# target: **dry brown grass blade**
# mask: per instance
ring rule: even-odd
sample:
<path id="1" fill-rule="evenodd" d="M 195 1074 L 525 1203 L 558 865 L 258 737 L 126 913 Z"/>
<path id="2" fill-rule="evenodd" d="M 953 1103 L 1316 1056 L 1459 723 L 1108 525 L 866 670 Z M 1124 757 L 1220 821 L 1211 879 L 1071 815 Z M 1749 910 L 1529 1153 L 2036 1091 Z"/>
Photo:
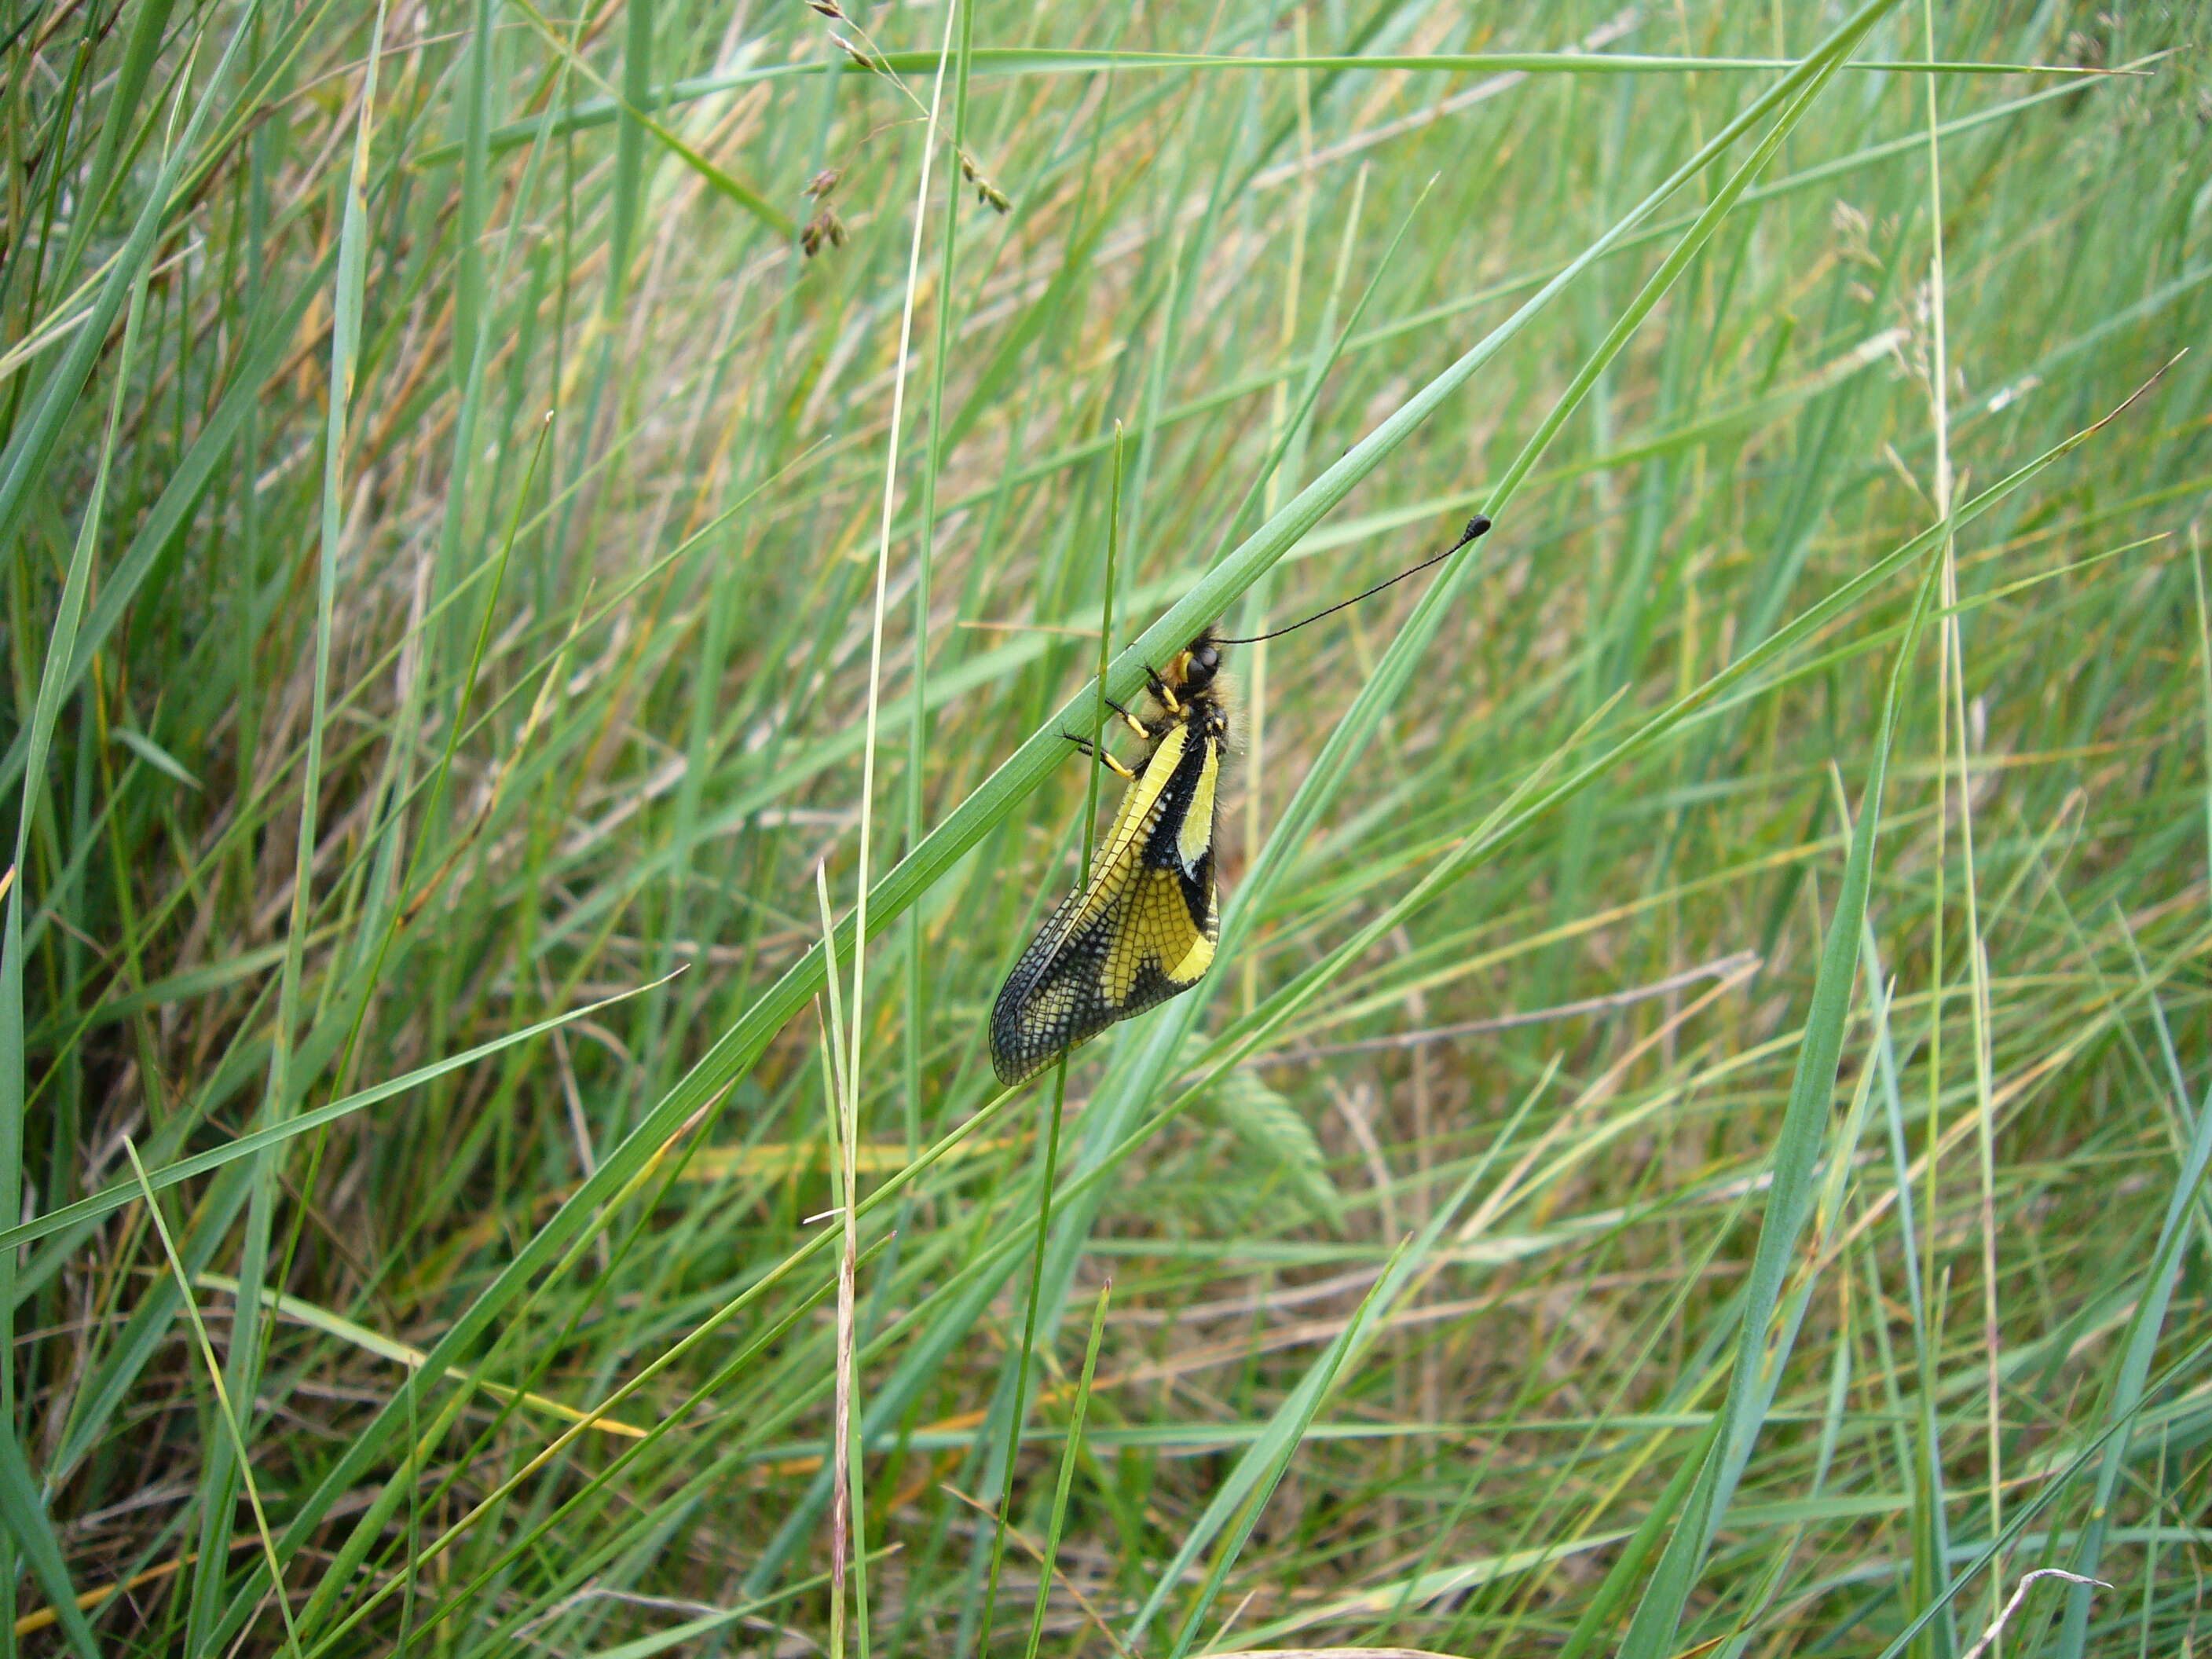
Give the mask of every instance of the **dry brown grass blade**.
<path id="1" fill-rule="evenodd" d="M 75 1604 L 81 1611 L 90 1613 L 114 1597 L 159 1582 L 199 1560 L 197 1551 L 174 1558 L 140 1571 L 125 1579 L 78 1594 Z M 58 1614 L 52 1607 L 44 1607 L 18 1617 L 13 1626 L 13 1634 L 19 1638 L 47 1628 L 58 1622 Z M 256 1533 L 235 1534 L 228 1544 L 230 1553 L 258 1547 L 261 1540 Z"/>

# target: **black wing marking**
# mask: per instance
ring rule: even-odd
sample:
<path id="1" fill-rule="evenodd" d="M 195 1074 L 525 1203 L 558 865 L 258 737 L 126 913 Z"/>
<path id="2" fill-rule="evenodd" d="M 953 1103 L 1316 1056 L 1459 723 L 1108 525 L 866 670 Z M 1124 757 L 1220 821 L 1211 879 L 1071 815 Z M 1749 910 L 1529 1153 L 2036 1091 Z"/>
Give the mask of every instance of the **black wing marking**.
<path id="1" fill-rule="evenodd" d="M 1009 1087 L 1113 1024 L 1192 988 L 1209 966 L 1219 928 L 1210 833 L 1220 749 L 1216 737 L 1184 726 L 1170 734 L 1127 793 L 1088 884 L 1061 902 L 1010 975 L 994 1007 L 990 1035 L 994 1069 Z M 1203 842 L 1182 833 L 1194 806 L 1206 813 Z M 1186 866 L 1184 854 L 1200 844 L 1204 849 Z"/>

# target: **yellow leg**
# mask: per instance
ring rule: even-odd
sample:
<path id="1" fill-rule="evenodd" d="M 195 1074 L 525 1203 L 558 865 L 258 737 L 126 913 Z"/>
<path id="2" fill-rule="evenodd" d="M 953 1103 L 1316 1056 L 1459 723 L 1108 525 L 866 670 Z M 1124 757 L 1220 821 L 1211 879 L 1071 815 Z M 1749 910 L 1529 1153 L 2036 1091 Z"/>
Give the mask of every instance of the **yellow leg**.
<path id="1" fill-rule="evenodd" d="M 1146 672 L 1149 688 L 1155 697 L 1170 714 L 1179 714 L 1183 712 L 1182 706 L 1172 690 L 1158 672 L 1146 665 Z"/>
<path id="2" fill-rule="evenodd" d="M 1109 768 L 1126 781 L 1134 781 L 1138 774 L 1111 754 L 1096 748 L 1088 739 L 1073 734 L 1062 733 L 1064 737 L 1085 753 Z"/>
<path id="3" fill-rule="evenodd" d="M 1110 699 L 1105 699 L 1105 703 L 1139 736 L 1149 741 L 1157 736 L 1146 723 L 1121 705 Z"/>

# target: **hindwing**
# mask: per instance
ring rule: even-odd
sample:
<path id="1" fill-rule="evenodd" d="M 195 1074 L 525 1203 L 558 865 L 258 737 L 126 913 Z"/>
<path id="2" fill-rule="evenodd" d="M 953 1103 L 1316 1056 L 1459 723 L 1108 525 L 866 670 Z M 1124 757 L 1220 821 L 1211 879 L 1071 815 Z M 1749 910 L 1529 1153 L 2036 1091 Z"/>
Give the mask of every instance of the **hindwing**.
<path id="1" fill-rule="evenodd" d="M 1011 1086 L 1117 1022 L 1192 988 L 1210 965 L 1219 932 L 1212 838 L 1221 750 L 1218 731 L 1183 720 L 1165 732 L 1128 789 L 1085 884 L 1063 900 L 1016 965 L 995 1003 L 989 1030 L 994 1069 L 1002 1082 Z"/>

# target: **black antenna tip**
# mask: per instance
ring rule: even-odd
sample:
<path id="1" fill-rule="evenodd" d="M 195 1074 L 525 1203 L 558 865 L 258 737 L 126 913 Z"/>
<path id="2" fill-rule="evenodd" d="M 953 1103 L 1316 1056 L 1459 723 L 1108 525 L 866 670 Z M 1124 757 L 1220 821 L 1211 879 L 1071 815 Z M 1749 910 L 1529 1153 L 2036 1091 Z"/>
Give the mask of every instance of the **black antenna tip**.
<path id="1" fill-rule="evenodd" d="M 1488 516 L 1479 514 L 1468 520 L 1462 537 L 1450 547 L 1424 560 L 1355 596 L 1328 607 L 1286 627 L 1260 635 L 1243 638 L 1217 638 L 1215 643 L 1221 646 L 1248 645 L 1278 637 L 1319 620 L 1446 560 L 1490 530 L 1492 523 Z"/>

